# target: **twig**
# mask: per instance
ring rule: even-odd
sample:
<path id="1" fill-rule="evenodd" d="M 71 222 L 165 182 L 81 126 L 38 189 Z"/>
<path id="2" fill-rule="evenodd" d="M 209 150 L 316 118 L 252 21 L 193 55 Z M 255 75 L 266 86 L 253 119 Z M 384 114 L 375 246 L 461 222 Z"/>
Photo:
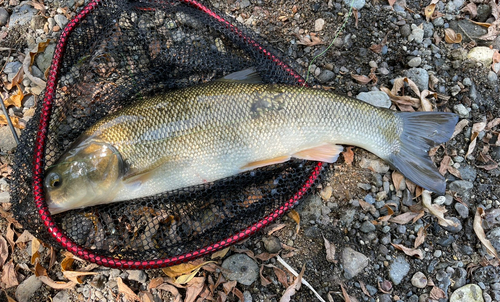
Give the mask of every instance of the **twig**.
<path id="1" fill-rule="evenodd" d="M 288 264 L 278 255 L 276 256 L 279 263 L 280 263 L 289 271 L 296 277 L 298 276 L 298 273 Z M 302 280 L 302 284 L 306 285 L 315 295 L 318 299 L 318 300 L 322 302 L 326 302 L 315 290 L 303 277 Z"/>
<path id="2" fill-rule="evenodd" d="M 0 93 L 0 101 L 2 109 L 7 121 L 14 138 L 17 144 L 18 146 L 19 144 L 19 139 L 13 125 L 7 110 L 5 106 L 3 97 L 2 97 Z"/>

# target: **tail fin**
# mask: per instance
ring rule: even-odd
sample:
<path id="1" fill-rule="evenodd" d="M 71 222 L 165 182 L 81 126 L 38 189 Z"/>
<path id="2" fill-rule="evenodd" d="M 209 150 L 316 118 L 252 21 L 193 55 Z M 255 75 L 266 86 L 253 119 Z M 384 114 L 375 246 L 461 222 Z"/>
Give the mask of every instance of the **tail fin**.
<path id="1" fill-rule="evenodd" d="M 426 189 L 442 195 L 445 193 L 446 183 L 444 178 L 435 167 L 428 154 L 429 149 L 433 146 L 448 141 L 451 137 L 458 119 L 457 114 L 442 112 L 399 112 L 394 113 L 401 118 L 403 122 L 403 131 L 400 137 L 401 144 L 401 148 L 399 152 L 391 154 L 388 161 L 409 179 L 418 185 Z"/>

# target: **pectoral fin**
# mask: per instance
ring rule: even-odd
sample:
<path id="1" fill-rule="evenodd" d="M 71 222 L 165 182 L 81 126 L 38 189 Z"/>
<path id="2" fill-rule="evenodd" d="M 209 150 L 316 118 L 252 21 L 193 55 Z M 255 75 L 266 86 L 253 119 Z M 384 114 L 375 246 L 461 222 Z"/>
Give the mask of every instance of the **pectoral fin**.
<path id="1" fill-rule="evenodd" d="M 300 151 L 292 155 L 293 157 L 301 159 L 331 163 L 335 162 L 338 158 L 340 153 L 343 151 L 343 147 L 338 145 L 328 144 L 325 144 L 312 148 Z"/>

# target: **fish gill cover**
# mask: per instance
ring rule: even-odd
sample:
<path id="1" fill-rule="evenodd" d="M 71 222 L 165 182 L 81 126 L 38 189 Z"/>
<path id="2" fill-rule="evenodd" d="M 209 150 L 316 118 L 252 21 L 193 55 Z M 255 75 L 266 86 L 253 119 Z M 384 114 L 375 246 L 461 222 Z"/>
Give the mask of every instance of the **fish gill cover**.
<path id="1" fill-rule="evenodd" d="M 252 67 L 259 72 L 264 82 L 301 85 L 304 81 L 282 54 L 252 32 L 202 1 L 185 0 L 153 1 L 133 1 L 93 0 L 66 27 L 58 42 L 49 75 L 44 100 L 38 103 L 36 116 L 32 119 L 24 132 L 17 150 L 14 170 L 12 200 L 17 220 L 29 231 L 44 242 L 67 249 L 79 257 L 106 266 L 141 269 L 167 266 L 201 256 L 245 238 L 267 225 L 294 205 L 317 179 L 322 164 L 296 160 L 251 171 L 212 183 L 186 188 L 141 199 L 73 210 L 51 216 L 47 208 L 43 191 L 44 173 L 84 131 L 100 119 L 137 100 L 161 92 L 193 85 L 220 78 L 230 73 Z"/>

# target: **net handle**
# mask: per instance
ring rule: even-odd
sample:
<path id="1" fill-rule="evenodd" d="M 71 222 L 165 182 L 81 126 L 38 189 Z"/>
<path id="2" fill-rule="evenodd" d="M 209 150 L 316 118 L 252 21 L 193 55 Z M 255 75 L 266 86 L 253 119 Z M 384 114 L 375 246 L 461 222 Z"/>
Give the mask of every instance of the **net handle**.
<path id="1" fill-rule="evenodd" d="M 63 247 L 73 254 L 85 260 L 107 267 L 130 269 L 148 269 L 164 267 L 191 260 L 216 251 L 248 237 L 268 225 L 294 206 L 305 194 L 314 183 L 321 171 L 322 163 L 317 164 L 303 186 L 287 202 L 259 221 L 236 234 L 218 242 L 191 252 L 182 255 L 161 259 L 136 261 L 103 256 L 97 254 L 77 244 L 64 233 L 56 224 L 48 209 L 45 199 L 43 188 L 44 160 L 44 151 L 52 109 L 53 101 L 57 89 L 58 75 L 69 36 L 76 26 L 102 2 L 102 0 L 91 0 L 82 10 L 82 11 L 69 22 L 61 34 L 57 43 L 48 75 L 46 89 L 34 148 L 33 177 L 33 189 L 34 201 L 40 217 L 51 236 Z M 178 0 L 181 2 L 194 7 L 208 15 L 238 35 L 245 43 L 249 44 L 264 54 L 266 58 L 282 68 L 288 73 L 296 78 L 299 84 L 305 83 L 304 79 L 290 67 L 254 40 L 247 36 L 234 25 L 205 6 L 194 0 Z"/>

